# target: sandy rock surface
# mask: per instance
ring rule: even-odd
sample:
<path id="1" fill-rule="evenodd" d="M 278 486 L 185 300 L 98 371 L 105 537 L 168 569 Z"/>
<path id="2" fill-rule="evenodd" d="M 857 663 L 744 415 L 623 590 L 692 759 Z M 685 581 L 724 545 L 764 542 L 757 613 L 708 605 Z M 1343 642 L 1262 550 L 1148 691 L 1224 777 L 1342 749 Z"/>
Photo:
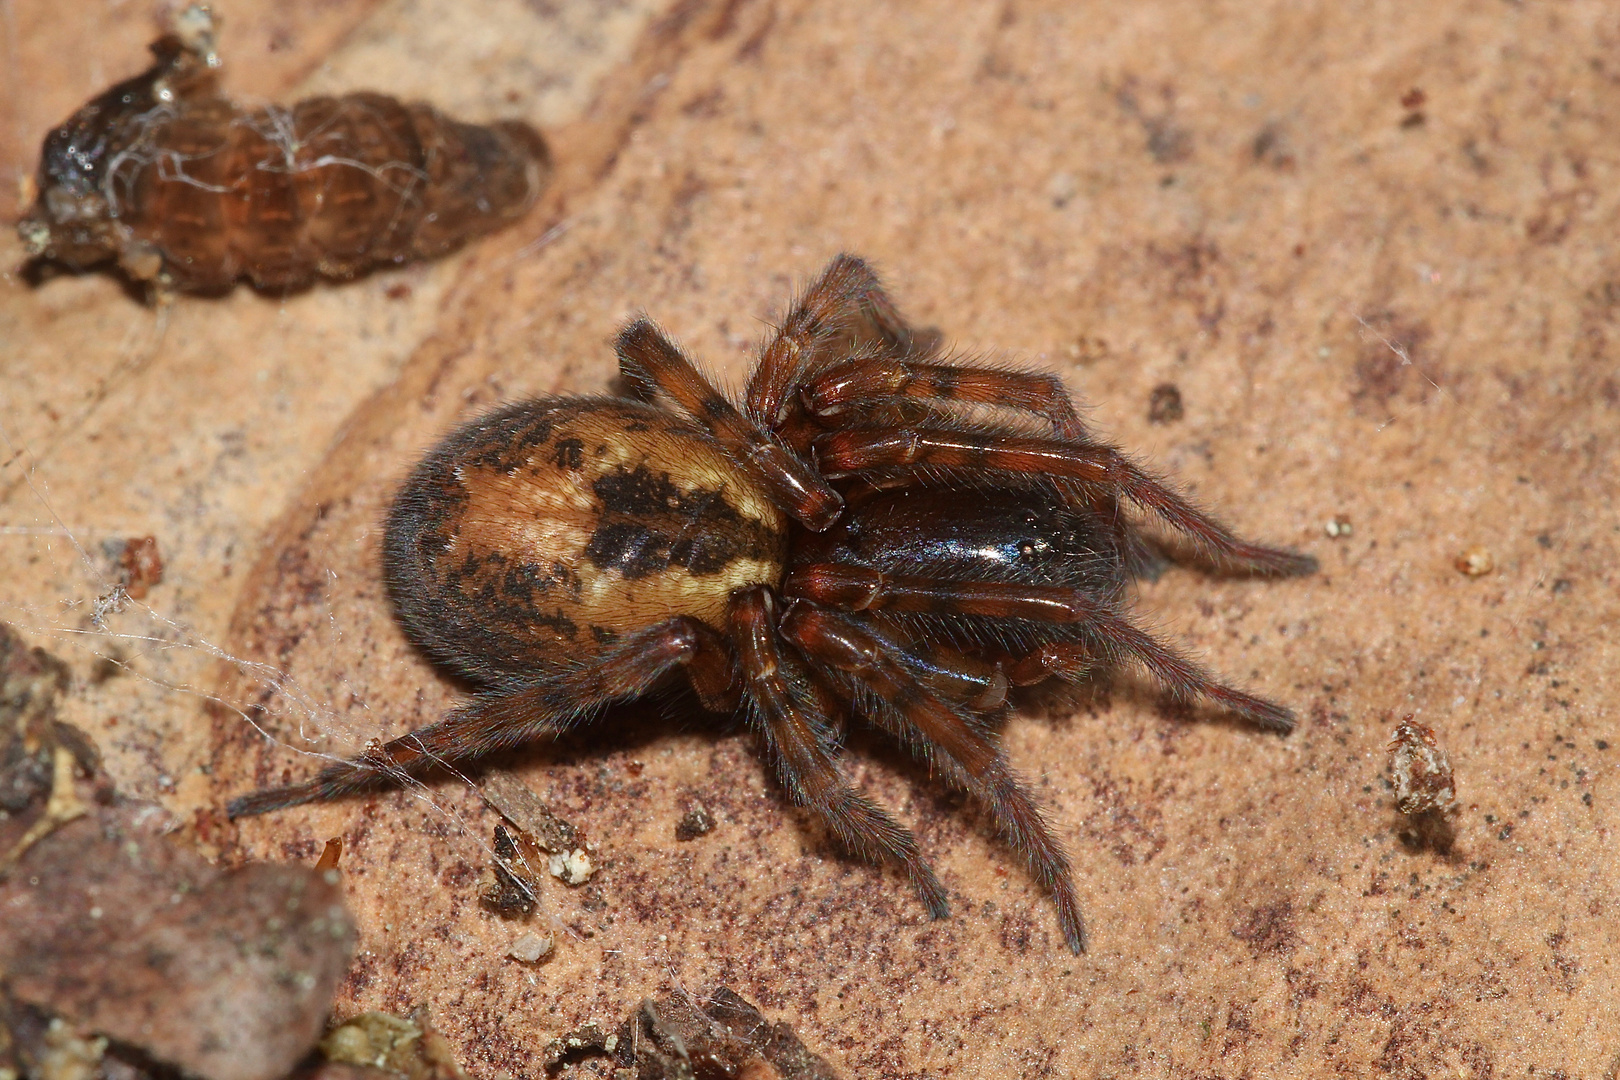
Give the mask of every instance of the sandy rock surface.
<path id="1" fill-rule="evenodd" d="M 555 188 L 520 225 L 447 259 L 280 298 L 248 290 L 153 311 L 104 274 L 0 285 L 0 618 L 69 661 L 74 681 L 61 713 L 95 738 L 118 785 L 189 819 L 195 839 L 221 859 L 313 859 L 334 835 L 361 938 L 339 1013 L 427 1007 L 472 1075 L 539 1076 L 539 1047 L 590 1020 L 613 1023 L 644 996 L 727 985 L 853 1076 L 1606 1076 L 1620 1066 L 1616 855 L 1620 416 L 1620 194 L 1620 19 L 1611 5 L 926 3 L 321 3 L 221 5 L 232 90 L 277 99 L 362 85 L 433 99 L 474 119 L 521 114 L 547 127 L 560 165 Z M 953 918 L 930 923 L 898 873 L 849 861 L 785 800 L 744 734 L 650 709 L 504 762 L 585 838 L 593 872 L 574 888 L 550 876 L 530 923 L 503 921 L 477 899 L 497 815 L 458 781 L 227 825 L 227 798 L 316 768 L 304 751 L 342 754 L 432 720 L 467 691 L 416 655 L 389 615 L 376 568 L 380 514 L 418 453 L 456 421 L 520 394 L 603 390 L 613 373 L 611 335 L 645 309 L 733 387 L 789 293 L 841 249 L 873 259 L 914 322 L 939 327 L 958 350 L 1058 371 L 1090 407 L 1090 421 L 1250 535 L 1315 553 L 1322 573 L 1296 582 L 1219 581 L 1179 568 L 1140 589 L 1140 611 L 1223 673 L 1295 707 L 1303 723 L 1287 740 L 1171 709 L 1129 673 L 1078 706 L 1028 708 L 1005 737 L 1071 847 L 1092 937 L 1085 957 L 1062 950 L 1050 904 L 978 814 L 875 736 L 852 740 L 847 773 L 916 829 L 951 894 Z M 26 176 L 46 128 L 143 61 L 155 5 L 113 6 L 71 23 L 41 0 L 14 0 L 0 100 L 0 174 Z M 1446 844 L 1416 833 L 1392 805 L 1387 742 L 1407 713 L 1434 730 L 1455 771 L 1458 808 Z M 125 540 L 155 535 L 165 572 L 143 601 L 107 608 Z M 531 931 L 556 942 L 538 965 L 509 955 Z M 714 827 L 676 841 L 696 801 Z M 1458 569 L 1476 547 L 1491 569 Z"/>

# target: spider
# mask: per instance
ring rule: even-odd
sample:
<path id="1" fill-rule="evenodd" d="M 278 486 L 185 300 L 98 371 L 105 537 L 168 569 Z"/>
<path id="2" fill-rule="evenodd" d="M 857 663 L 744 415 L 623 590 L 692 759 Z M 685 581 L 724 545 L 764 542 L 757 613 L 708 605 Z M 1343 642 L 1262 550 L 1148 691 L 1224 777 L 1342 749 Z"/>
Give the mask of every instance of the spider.
<path id="1" fill-rule="evenodd" d="M 948 915 L 946 893 L 909 830 L 840 776 L 840 737 L 852 716 L 882 728 L 948 781 L 976 797 L 1055 902 L 1063 939 L 1078 954 L 1087 939 L 1067 856 L 998 741 L 1010 687 L 1080 679 L 1129 661 L 1146 669 L 1179 703 L 1204 699 L 1276 732 L 1294 726 L 1290 710 L 1225 684 L 1136 625 L 1125 611 L 1128 582 L 1165 556 L 1193 555 L 1206 566 L 1274 577 L 1312 572 L 1312 558 L 1243 541 L 1116 449 L 1092 439 L 1057 376 L 952 362 L 939 354 L 937 334 L 909 329 L 867 263 L 841 254 L 800 297 L 757 360 L 740 407 L 715 390 L 673 340 L 644 317 L 624 327 L 615 345 L 628 396 L 547 397 L 504 405 L 456 430 L 422 460 L 395 500 L 385 528 L 384 572 L 402 625 L 427 653 L 485 688 L 443 719 L 287 787 L 257 791 L 229 804 L 233 818 L 366 790 L 434 766 L 560 735 L 616 701 L 643 696 L 679 672 L 706 709 L 744 716 L 788 793 L 856 856 L 899 863 L 933 917 Z M 1153 539 L 1123 511 L 1130 503 L 1172 529 L 1181 545 Z"/>

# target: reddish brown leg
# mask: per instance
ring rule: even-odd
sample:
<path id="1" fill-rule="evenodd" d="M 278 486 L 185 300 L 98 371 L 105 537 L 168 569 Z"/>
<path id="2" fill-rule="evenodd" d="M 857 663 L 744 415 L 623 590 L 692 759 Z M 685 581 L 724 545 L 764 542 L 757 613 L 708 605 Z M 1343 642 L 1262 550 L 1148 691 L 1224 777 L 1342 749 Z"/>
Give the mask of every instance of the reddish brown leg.
<path id="1" fill-rule="evenodd" d="M 994 618 L 1016 618 L 1058 623 L 1074 623 L 1089 619 L 1099 606 L 1077 589 L 1058 586 L 1027 585 L 1015 583 L 941 581 L 923 577 L 888 575 L 867 567 L 830 563 L 800 565 L 789 573 L 783 587 L 784 594 L 851 611 L 876 610 L 983 616 Z"/>
<path id="2" fill-rule="evenodd" d="M 926 751 L 926 757 L 983 801 L 1008 842 L 1024 855 L 1036 880 L 1052 894 L 1067 944 L 1076 954 L 1085 951 L 1084 925 L 1066 854 L 1051 833 L 1029 792 L 1007 766 L 1000 749 L 972 720 L 933 694 L 896 658 L 898 643 L 881 640 L 861 624 L 845 616 L 801 603 L 788 611 L 780 631 L 806 655 L 844 673 L 869 692 L 861 696 L 874 706 L 872 717 L 908 745 Z"/>
<path id="3" fill-rule="evenodd" d="M 865 403 L 858 415 L 860 426 L 898 428 L 929 427 L 952 423 L 957 417 L 938 403 L 918 398 L 891 397 L 874 399 Z M 797 395 L 789 403 L 775 432 L 778 438 L 803 458 L 811 458 L 814 441 L 825 433 L 850 425 L 852 421 L 848 415 L 816 416 Z"/>
<path id="4" fill-rule="evenodd" d="M 906 651 L 908 664 L 918 679 L 933 692 L 946 700 L 959 703 L 976 715 L 994 716 L 1006 703 L 1010 682 L 999 663 L 966 654 L 959 650 L 936 641 L 911 644 Z"/>
<path id="5" fill-rule="evenodd" d="M 560 735 L 608 702 L 640 696 L 671 671 L 683 666 L 705 706 L 723 709 L 736 706 L 738 688 L 733 682 L 733 662 L 722 638 L 705 625 L 683 615 L 628 636 L 596 662 L 555 678 L 486 695 L 448 714 L 445 719 L 367 751 L 361 758 L 329 765 L 308 781 L 284 787 L 261 790 L 233 800 L 227 807 L 228 816 L 237 818 L 374 789 L 389 782 L 401 782 L 439 763 L 470 758 Z"/>
<path id="6" fill-rule="evenodd" d="M 778 649 L 772 598 L 764 587 L 754 587 L 734 597 L 730 610 L 730 626 L 758 726 L 776 762 L 781 780 L 795 802 L 820 817 L 849 851 L 872 863 L 889 857 L 902 864 L 933 918 L 949 915 L 945 891 L 921 855 L 911 832 L 841 780 L 833 755 L 830 722 L 813 693 L 809 692 L 808 672 Z"/>
<path id="7" fill-rule="evenodd" d="M 998 618 L 1019 618 L 1077 626 L 1097 643 L 1095 647 L 1077 643 L 1052 643 L 1014 664 L 1006 674 L 1015 685 L 1029 685 L 1053 676 L 1078 679 L 1095 667 L 1099 655 L 1110 662 L 1133 661 L 1147 668 L 1178 701 L 1187 702 L 1202 696 L 1271 730 L 1291 731 L 1295 723 L 1290 710 L 1222 684 L 1191 661 L 1186 660 L 1082 590 L 1060 587 L 988 582 L 944 582 L 921 578 L 887 576 L 869 568 L 830 564 L 808 564 L 791 571 L 784 586 L 785 594 L 852 611 L 873 610 L 971 615 Z"/>
<path id="8" fill-rule="evenodd" d="M 873 404 L 900 400 L 914 402 L 964 402 L 993 405 L 1029 412 L 1049 421 L 1056 439 L 1089 444 L 1089 436 L 1062 381 L 1053 374 L 929 363 L 881 355 L 851 359 L 826 372 L 807 387 L 803 395 L 806 414 L 827 418 L 853 406 L 861 409 L 862 426 L 889 426 L 895 421 L 872 411 Z M 1149 572 L 1159 559 L 1120 512 L 1116 494 L 1093 490 L 1072 493 L 1079 503 L 1112 524 L 1129 569 L 1137 575 Z"/>
<path id="9" fill-rule="evenodd" d="M 828 370 L 805 388 L 804 395 L 811 412 L 824 416 L 884 398 L 906 398 L 994 405 L 1033 413 L 1051 422 L 1054 436 L 1065 441 L 1087 441 L 1086 431 L 1061 380 L 1053 374 L 920 362 L 885 355 L 851 360 Z"/>
<path id="10" fill-rule="evenodd" d="M 1006 674 L 1016 685 L 1030 685 L 1054 676 L 1071 680 L 1083 677 L 1095 667 L 1099 650 L 1110 662 L 1135 661 L 1147 669 L 1178 702 L 1190 703 L 1201 696 L 1270 730 L 1287 733 L 1295 728 L 1295 716 L 1288 708 L 1222 684 L 1198 665 L 1181 656 L 1118 616 L 1111 615 L 1088 621 L 1084 630 L 1097 641 L 1095 646 L 1075 642 L 1049 643 L 1009 667 Z"/>
<path id="11" fill-rule="evenodd" d="M 803 380 L 833 358 L 832 350 L 853 346 L 852 336 L 865 329 L 876 334 L 877 344 L 884 352 L 902 356 L 925 349 L 924 339 L 912 334 L 869 266 L 859 258 L 840 253 L 791 307 L 782 325 L 765 348 L 747 386 L 745 401 L 749 415 L 762 425 L 774 429 L 780 421 L 783 408 Z"/>
<path id="12" fill-rule="evenodd" d="M 853 428 L 830 432 L 815 443 L 824 475 L 833 478 L 867 470 L 932 468 L 952 468 L 1034 474 L 1072 480 L 1091 490 L 1119 493 L 1188 536 L 1197 545 L 1219 561 L 1254 574 L 1291 575 L 1315 572 L 1316 559 L 1298 553 L 1265 547 L 1243 540 L 1146 473 L 1131 460 L 1112 447 L 985 432 L 914 429 Z"/>
<path id="13" fill-rule="evenodd" d="M 783 444 L 802 457 L 809 459 L 814 440 L 830 429 L 820 423 L 796 401 L 790 404 L 774 432 Z"/>
<path id="14" fill-rule="evenodd" d="M 841 497 L 810 466 L 747 419 L 701 375 L 676 344 L 647 319 L 638 319 L 620 332 L 616 344 L 622 376 L 635 383 L 663 391 L 726 446 L 754 464 L 760 476 L 776 496 L 780 505 L 811 531 L 825 531 L 837 518 L 843 506 Z"/>

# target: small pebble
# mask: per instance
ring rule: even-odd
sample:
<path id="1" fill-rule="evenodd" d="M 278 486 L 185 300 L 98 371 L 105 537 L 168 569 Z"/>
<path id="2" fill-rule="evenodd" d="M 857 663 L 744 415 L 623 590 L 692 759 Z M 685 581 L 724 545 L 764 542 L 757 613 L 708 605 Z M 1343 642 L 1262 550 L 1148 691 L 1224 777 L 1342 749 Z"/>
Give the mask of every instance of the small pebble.
<path id="1" fill-rule="evenodd" d="M 592 876 L 595 868 L 590 858 L 583 849 L 575 849 L 567 854 L 553 854 L 549 860 L 549 873 L 569 885 L 580 885 Z"/>
<path id="2" fill-rule="evenodd" d="M 1490 551 L 1480 545 L 1474 545 L 1456 556 L 1455 565 L 1460 572 L 1470 577 L 1479 577 L 1490 573 L 1494 568 L 1494 561 Z"/>
<path id="3" fill-rule="evenodd" d="M 1184 407 L 1181 393 L 1175 384 L 1166 382 L 1155 386 L 1151 392 L 1148 416 L 1150 423 L 1159 424 L 1175 423 L 1184 417 Z"/>
<path id="4" fill-rule="evenodd" d="M 1342 538 L 1350 536 L 1352 532 L 1352 522 L 1346 517 L 1339 516 L 1329 520 L 1325 526 L 1326 535 L 1332 538 Z"/>
<path id="5" fill-rule="evenodd" d="M 1391 755 L 1390 771 L 1398 808 L 1403 814 L 1414 815 L 1434 811 L 1445 813 L 1456 807 L 1455 781 L 1452 767 L 1432 728 L 1417 722 L 1410 714 L 1395 729 L 1389 748 Z"/>
<path id="6" fill-rule="evenodd" d="M 712 815 L 701 802 L 694 801 L 691 807 L 675 826 L 675 836 L 678 841 L 689 841 L 705 835 L 714 829 L 715 821 Z"/>
<path id="7" fill-rule="evenodd" d="M 550 936 L 544 937 L 531 932 L 522 935 L 510 946 L 509 955 L 523 963 L 535 963 L 551 953 L 553 949 L 553 940 Z"/>

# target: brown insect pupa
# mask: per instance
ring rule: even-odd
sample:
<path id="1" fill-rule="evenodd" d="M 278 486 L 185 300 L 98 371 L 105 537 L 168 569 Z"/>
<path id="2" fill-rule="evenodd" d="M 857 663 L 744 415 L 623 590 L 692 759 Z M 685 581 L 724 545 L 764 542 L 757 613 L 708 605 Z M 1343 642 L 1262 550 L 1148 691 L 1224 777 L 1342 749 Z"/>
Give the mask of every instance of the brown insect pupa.
<path id="1" fill-rule="evenodd" d="M 262 289 L 283 290 L 307 285 L 316 275 L 345 279 L 376 266 L 440 256 L 468 239 L 500 228 L 529 209 L 551 174 L 549 151 L 538 133 L 518 120 L 483 126 L 454 121 L 430 106 L 367 92 L 309 98 L 289 107 L 242 108 L 217 92 L 216 20 L 206 7 L 194 4 L 177 15 L 173 30 L 150 45 L 157 62 L 147 71 L 94 98 L 44 139 L 35 204 L 17 228 L 30 255 L 81 270 L 113 258 L 132 278 L 165 288 L 219 293 L 244 276 Z"/>

